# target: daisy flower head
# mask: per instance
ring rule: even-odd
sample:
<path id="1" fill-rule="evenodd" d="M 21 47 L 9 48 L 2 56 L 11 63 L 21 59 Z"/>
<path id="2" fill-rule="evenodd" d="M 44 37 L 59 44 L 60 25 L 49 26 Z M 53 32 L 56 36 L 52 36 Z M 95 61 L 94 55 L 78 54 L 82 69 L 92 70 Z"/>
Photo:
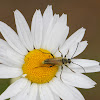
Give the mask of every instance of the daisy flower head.
<path id="1" fill-rule="evenodd" d="M 69 32 L 69 28 L 67 25 L 67 15 L 63 13 L 60 17 L 57 13 L 53 15 L 52 6 L 47 6 L 46 10 L 44 11 L 43 15 L 42 15 L 40 10 L 36 10 L 32 18 L 31 31 L 24 17 L 21 13 L 20 11 L 16 10 L 14 12 L 15 22 L 18 35 L 17 35 L 15 31 L 6 24 L 0 21 L 0 31 L 6 41 L 0 39 L 0 78 L 13 78 L 20 77 L 20 79 L 19 79 L 10 85 L 0 96 L 0 100 L 2 100 L 10 98 L 10 100 L 61 100 L 59 99 L 68 100 L 84 100 L 84 97 L 82 95 L 76 88 L 82 88 L 87 89 L 92 88 L 94 87 L 96 83 L 88 77 L 81 73 L 99 72 L 100 70 L 99 62 L 95 61 L 96 60 L 80 59 L 75 59 L 73 58 L 77 56 L 84 51 L 87 46 L 87 41 L 81 41 L 85 33 L 85 29 L 81 28 L 78 30 L 66 40 L 67 36 Z"/>

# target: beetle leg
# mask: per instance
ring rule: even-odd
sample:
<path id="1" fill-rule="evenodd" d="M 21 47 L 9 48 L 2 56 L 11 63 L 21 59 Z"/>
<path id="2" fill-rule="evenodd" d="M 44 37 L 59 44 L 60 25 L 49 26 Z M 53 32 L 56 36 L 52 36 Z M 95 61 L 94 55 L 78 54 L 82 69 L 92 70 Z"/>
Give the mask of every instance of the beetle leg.
<path id="1" fill-rule="evenodd" d="M 71 71 L 75 73 L 75 71 L 74 71 L 69 67 L 67 66 L 69 65 L 64 65 L 71 70 Z"/>

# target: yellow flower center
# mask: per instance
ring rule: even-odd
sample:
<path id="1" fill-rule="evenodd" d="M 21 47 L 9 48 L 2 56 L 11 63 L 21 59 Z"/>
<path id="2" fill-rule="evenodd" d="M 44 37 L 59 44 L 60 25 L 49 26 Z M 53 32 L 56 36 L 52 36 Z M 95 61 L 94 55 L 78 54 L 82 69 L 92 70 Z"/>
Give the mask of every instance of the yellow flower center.
<path id="1" fill-rule="evenodd" d="M 42 49 L 33 49 L 35 50 L 31 51 L 26 55 L 24 60 L 25 62 L 22 67 L 23 73 L 24 74 L 26 74 L 26 78 L 28 78 L 31 82 L 41 84 L 49 82 L 51 80 L 52 80 L 53 77 L 55 77 L 56 73 L 58 70 L 58 66 L 54 66 L 50 64 L 43 64 L 42 62 L 47 59 L 52 58 L 53 58 L 53 57 L 49 51 Z"/>

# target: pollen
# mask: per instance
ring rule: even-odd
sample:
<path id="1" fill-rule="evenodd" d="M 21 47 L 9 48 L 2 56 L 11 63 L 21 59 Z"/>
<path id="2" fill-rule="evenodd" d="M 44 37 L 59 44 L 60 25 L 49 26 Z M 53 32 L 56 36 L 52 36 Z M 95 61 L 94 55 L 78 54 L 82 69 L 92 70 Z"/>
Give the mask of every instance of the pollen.
<path id="1" fill-rule="evenodd" d="M 25 56 L 24 61 L 25 62 L 22 67 L 23 73 L 23 74 L 27 74 L 26 75 L 25 77 L 33 83 L 36 83 L 41 84 L 46 83 L 53 79 L 55 76 L 58 70 L 58 66 L 54 65 L 56 66 L 54 66 L 50 64 L 43 64 L 43 61 L 50 58 L 54 58 L 53 57 L 51 54 L 48 50 L 40 49 L 33 49 L 35 50 L 31 51 Z"/>

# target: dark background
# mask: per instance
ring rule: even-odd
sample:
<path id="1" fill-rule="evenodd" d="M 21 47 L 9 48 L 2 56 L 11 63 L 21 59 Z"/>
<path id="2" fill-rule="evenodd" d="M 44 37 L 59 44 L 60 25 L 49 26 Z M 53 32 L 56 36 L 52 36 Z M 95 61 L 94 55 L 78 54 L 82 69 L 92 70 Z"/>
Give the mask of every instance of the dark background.
<path id="1" fill-rule="evenodd" d="M 89 45 L 88 46 L 86 50 L 79 56 L 77 57 L 79 58 L 83 58 L 94 59 L 98 61 L 100 61 L 100 27 L 100 1 L 98 0 L 61 0 L 0 0 L 0 21 L 2 21 L 8 24 L 9 25 L 16 31 L 14 20 L 13 11 L 16 9 L 20 10 L 23 14 L 27 20 L 29 24 L 30 27 L 31 23 L 31 20 L 34 13 L 36 9 L 41 9 L 42 13 L 43 13 L 48 4 L 49 5 L 52 5 L 54 13 L 57 13 L 61 15 L 63 13 L 68 14 L 68 25 L 70 28 L 70 35 L 78 29 L 82 27 L 86 28 L 86 33 L 84 38 L 82 39 L 84 40 L 88 40 Z M 93 79 L 93 80 L 97 82 L 97 84 L 95 88 L 91 89 L 86 89 L 88 90 L 83 89 L 79 89 L 84 96 L 86 100 L 100 100 L 100 73 L 93 73 L 91 74 L 85 74 L 87 75 Z M 10 81 L 8 80 L 2 80 L 4 79 L 0 80 L 0 95 L 9 85 Z M 3 37 L 0 34 L 0 36 L 2 39 Z"/>

